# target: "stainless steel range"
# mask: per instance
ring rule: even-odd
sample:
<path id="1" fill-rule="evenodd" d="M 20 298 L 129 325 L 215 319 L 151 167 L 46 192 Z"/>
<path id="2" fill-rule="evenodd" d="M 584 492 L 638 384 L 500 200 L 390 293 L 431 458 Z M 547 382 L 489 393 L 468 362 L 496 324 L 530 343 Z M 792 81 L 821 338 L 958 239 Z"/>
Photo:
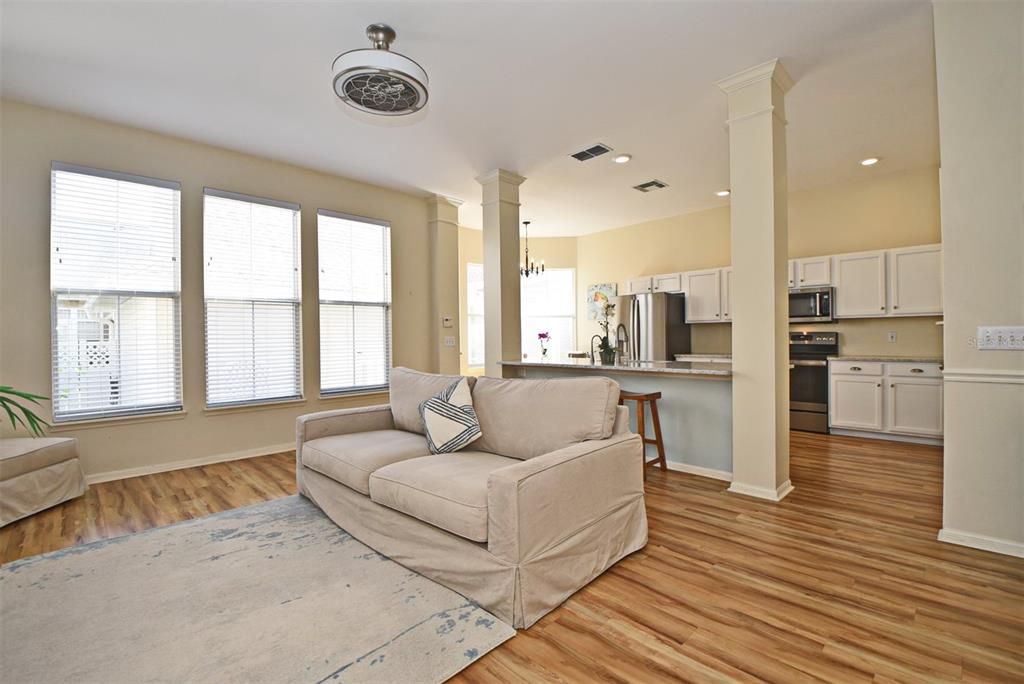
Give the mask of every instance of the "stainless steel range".
<path id="1" fill-rule="evenodd" d="M 838 332 L 790 332 L 790 362 L 792 366 L 790 373 L 790 429 L 828 434 L 829 395 L 827 358 L 838 354 Z"/>

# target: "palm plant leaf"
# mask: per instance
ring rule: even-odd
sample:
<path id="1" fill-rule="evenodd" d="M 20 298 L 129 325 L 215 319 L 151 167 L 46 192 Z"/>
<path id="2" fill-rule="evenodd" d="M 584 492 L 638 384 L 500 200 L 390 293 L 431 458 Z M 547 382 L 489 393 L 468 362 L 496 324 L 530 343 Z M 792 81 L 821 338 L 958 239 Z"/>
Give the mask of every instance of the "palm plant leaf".
<path id="1" fill-rule="evenodd" d="M 0 386 L 0 403 L 9 418 L 13 429 L 17 430 L 19 423 L 31 434 L 36 437 L 44 435 L 44 426 L 49 427 L 48 423 L 22 402 L 29 402 L 39 406 L 39 400 L 46 400 L 47 397 L 17 390 L 9 386 Z"/>

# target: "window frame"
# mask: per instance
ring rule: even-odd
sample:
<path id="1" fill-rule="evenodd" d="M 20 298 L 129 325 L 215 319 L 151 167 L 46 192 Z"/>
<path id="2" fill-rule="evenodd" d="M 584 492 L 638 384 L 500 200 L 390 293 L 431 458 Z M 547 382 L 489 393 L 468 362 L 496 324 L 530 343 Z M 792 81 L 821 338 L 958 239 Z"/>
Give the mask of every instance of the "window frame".
<path id="1" fill-rule="evenodd" d="M 467 261 L 466 266 L 466 369 L 482 369 L 486 366 L 483 358 L 485 353 L 485 349 L 480 350 L 481 356 L 481 360 L 479 364 L 472 363 L 473 357 L 471 348 L 472 338 L 469 333 L 471 328 L 470 322 L 475 319 L 479 319 L 483 323 L 485 319 L 485 313 L 475 313 L 471 311 L 470 302 L 470 269 L 479 269 L 481 280 L 483 277 L 483 264 L 471 261 Z"/>
<path id="2" fill-rule="evenodd" d="M 203 190 L 203 217 L 202 278 L 204 346 L 204 407 L 206 411 L 226 411 L 234 409 L 303 401 L 305 397 L 304 386 L 302 267 L 302 221 L 301 204 L 205 186 Z M 208 298 L 206 292 L 206 268 L 208 256 L 207 250 L 206 197 L 232 200 L 290 210 L 295 212 L 295 247 L 296 299 L 236 299 L 220 297 Z M 297 386 L 296 394 L 231 401 L 210 402 L 210 344 L 208 303 L 212 301 L 248 302 L 254 305 L 259 302 L 270 303 L 292 303 L 295 323 L 294 330 Z"/>
<path id="3" fill-rule="evenodd" d="M 177 193 L 174 215 L 173 257 L 177 289 L 165 291 L 142 291 L 117 288 L 54 287 L 52 269 L 50 273 L 50 333 L 51 417 L 55 427 L 97 421 L 106 421 L 154 415 L 184 414 L 183 344 L 181 317 L 182 291 L 181 258 L 181 182 L 53 160 L 50 166 L 50 216 L 49 255 L 52 260 L 54 252 L 53 227 L 54 207 L 53 202 L 55 174 L 61 172 L 82 175 L 167 189 Z M 140 298 L 169 300 L 172 306 L 174 382 L 176 401 L 118 410 L 84 410 L 57 412 L 57 398 L 61 390 L 57 362 L 58 326 L 58 300 L 62 295 L 108 297 L 114 298 L 119 308 L 124 298 Z M 121 330 L 118 324 L 117 333 L 119 339 Z"/>
<path id="4" fill-rule="evenodd" d="M 317 209 L 317 304 L 318 326 L 318 376 L 319 396 L 324 399 L 354 395 L 379 393 L 389 391 L 390 385 L 390 371 L 393 367 L 394 332 L 393 321 L 393 274 L 392 227 L 390 221 L 326 209 Z M 320 228 L 320 216 L 342 220 L 358 222 L 378 226 L 384 229 L 384 237 L 388 262 L 386 265 L 385 284 L 386 301 L 374 302 L 347 300 L 328 300 L 321 297 Z M 374 308 L 382 308 L 385 333 L 385 380 L 384 384 L 364 385 L 356 385 L 338 388 L 324 388 L 322 308 L 326 305 Z"/>

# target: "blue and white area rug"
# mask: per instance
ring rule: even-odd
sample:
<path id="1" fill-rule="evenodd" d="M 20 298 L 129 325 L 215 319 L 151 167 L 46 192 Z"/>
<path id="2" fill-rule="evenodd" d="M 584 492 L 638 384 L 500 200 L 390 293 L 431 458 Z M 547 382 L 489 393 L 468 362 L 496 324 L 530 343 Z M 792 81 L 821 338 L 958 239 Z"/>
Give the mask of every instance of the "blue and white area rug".
<path id="1" fill-rule="evenodd" d="M 441 682 L 516 634 L 514 630 L 462 596 L 383 557 L 348 535 L 305 499 L 295 496 L 165 527 L 20 560 L 0 567 L 0 659 L 3 681 L 23 683 L 48 682 Z"/>

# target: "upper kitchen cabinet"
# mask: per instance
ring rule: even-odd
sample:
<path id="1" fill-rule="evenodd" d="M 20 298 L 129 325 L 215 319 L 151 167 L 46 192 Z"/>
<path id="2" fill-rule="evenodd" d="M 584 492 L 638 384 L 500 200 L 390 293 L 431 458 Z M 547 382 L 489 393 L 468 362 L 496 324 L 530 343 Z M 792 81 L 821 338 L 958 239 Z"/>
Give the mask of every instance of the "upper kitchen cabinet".
<path id="1" fill-rule="evenodd" d="M 790 275 L 791 287 L 827 286 L 832 284 L 831 273 L 831 256 L 805 258 L 793 260 Z"/>
<path id="2" fill-rule="evenodd" d="M 941 244 L 894 249 L 889 251 L 888 263 L 889 271 L 889 314 L 897 316 L 922 315 L 942 315 L 941 268 Z"/>
<path id="3" fill-rule="evenodd" d="M 729 267 L 721 269 L 721 300 L 722 320 L 727 321 L 731 321 L 731 283 L 733 271 L 732 267 Z"/>
<path id="4" fill-rule="evenodd" d="M 788 287 L 792 288 L 796 287 L 796 260 L 788 260 Z"/>
<path id="5" fill-rule="evenodd" d="M 648 276 L 646 277 L 632 278 L 626 281 L 623 294 L 630 295 L 652 293 L 653 281 L 652 277 Z"/>
<path id="6" fill-rule="evenodd" d="M 674 293 L 684 292 L 683 274 L 679 273 L 672 273 L 653 276 L 652 281 L 652 288 L 653 292 Z"/>
<path id="7" fill-rule="evenodd" d="M 705 270 L 683 273 L 686 296 L 685 302 L 687 323 L 706 323 L 722 321 L 722 306 L 720 286 L 720 274 L 722 269 Z"/>
<path id="8" fill-rule="evenodd" d="M 833 272 L 835 281 L 836 318 L 854 318 L 887 316 L 886 291 L 886 251 L 873 251 L 838 255 L 833 258 Z"/>

